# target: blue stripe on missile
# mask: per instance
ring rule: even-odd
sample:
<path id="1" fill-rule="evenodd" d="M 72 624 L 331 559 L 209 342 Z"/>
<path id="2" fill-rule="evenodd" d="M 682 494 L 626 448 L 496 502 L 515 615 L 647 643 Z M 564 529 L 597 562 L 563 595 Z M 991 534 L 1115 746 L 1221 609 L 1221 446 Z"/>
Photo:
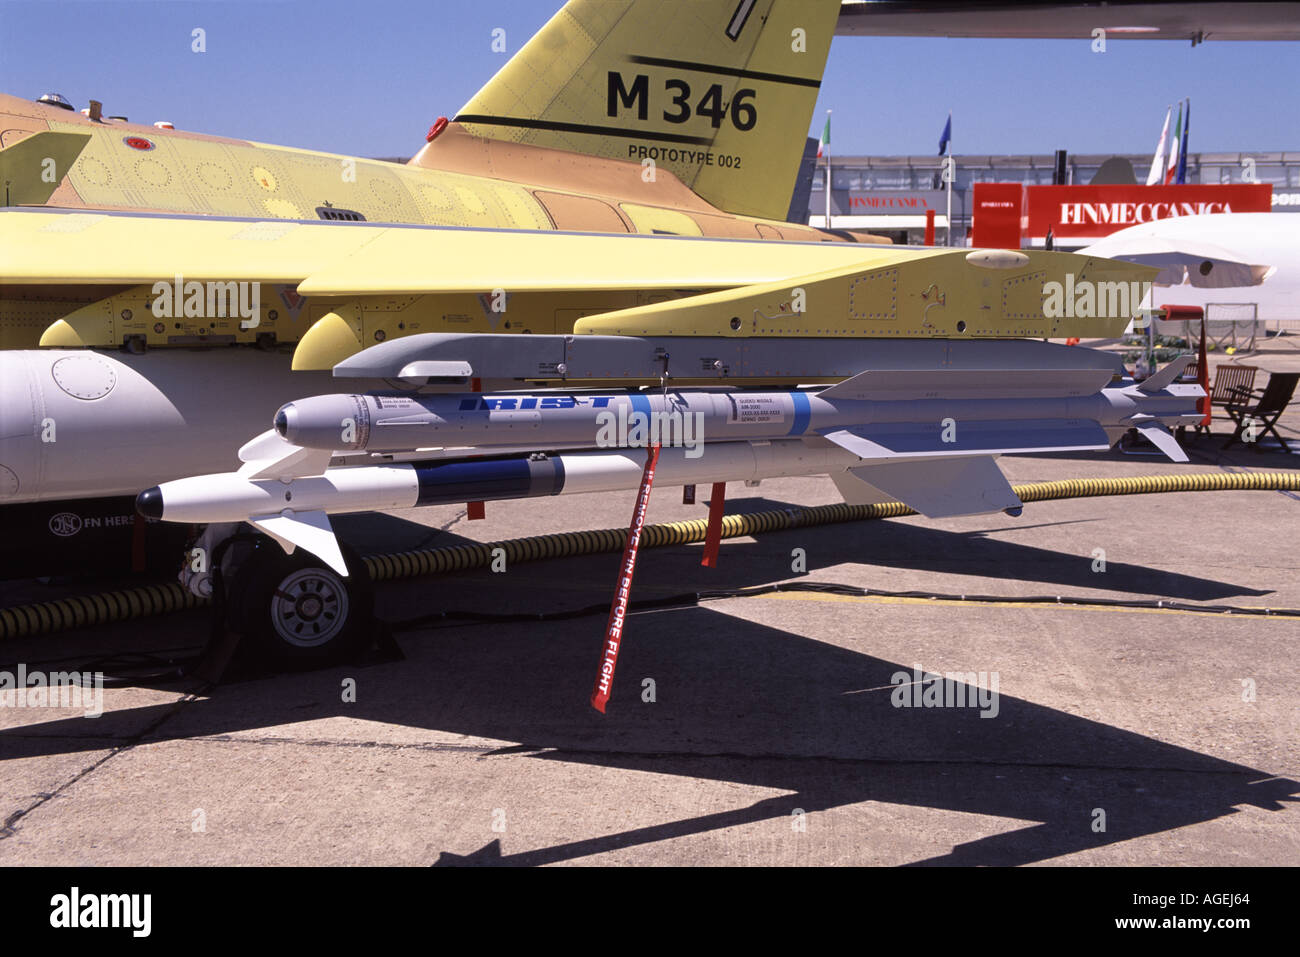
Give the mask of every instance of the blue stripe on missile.
<path id="1" fill-rule="evenodd" d="M 534 482 L 527 459 L 439 463 L 414 467 L 418 483 L 417 506 L 467 501 L 526 497 L 533 492 Z"/>
<path id="2" fill-rule="evenodd" d="M 648 396 L 638 393 L 628 395 L 633 411 L 638 412 L 645 413 L 647 426 L 651 419 L 651 404 Z"/>
<path id="3" fill-rule="evenodd" d="M 794 405 L 794 421 L 788 435 L 792 436 L 801 435 L 807 430 L 810 420 L 810 405 L 808 397 L 804 392 L 794 390 L 791 394 Z"/>

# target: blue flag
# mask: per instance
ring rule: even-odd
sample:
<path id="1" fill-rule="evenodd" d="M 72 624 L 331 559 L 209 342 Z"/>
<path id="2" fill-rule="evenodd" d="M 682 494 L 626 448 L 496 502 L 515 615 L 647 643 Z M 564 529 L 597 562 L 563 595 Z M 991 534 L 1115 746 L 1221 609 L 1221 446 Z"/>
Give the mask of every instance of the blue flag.
<path id="1" fill-rule="evenodd" d="M 1188 134 L 1190 126 L 1190 98 L 1188 98 L 1183 123 L 1181 143 L 1176 180 L 1178 184 L 1186 183 L 1186 173 L 1188 150 Z"/>
<path id="2" fill-rule="evenodd" d="M 939 145 L 938 155 L 942 156 L 945 152 L 952 135 L 951 124 L 951 113 L 949 113 L 946 123 L 940 138 Z"/>

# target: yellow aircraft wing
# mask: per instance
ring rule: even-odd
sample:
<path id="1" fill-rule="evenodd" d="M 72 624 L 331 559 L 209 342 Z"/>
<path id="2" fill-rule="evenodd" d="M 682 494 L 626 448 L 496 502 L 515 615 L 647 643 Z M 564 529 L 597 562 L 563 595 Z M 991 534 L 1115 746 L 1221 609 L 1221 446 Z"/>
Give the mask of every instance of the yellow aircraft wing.
<path id="1" fill-rule="evenodd" d="M 1021 252 L 950 249 L 905 249 L 908 257 L 875 263 L 838 266 L 807 275 L 741 286 L 582 318 L 575 323 L 574 333 L 595 335 L 660 336 L 846 338 L 992 338 L 1119 337 L 1133 318 L 1156 272 L 1153 268 L 1071 253 L 1039 251 Z M 1096 295 L 1087 310 L 1054 309 L 1049 283 L 1063 283 L 1071 276 L 1073 286 L 1107 291 L 1108 295 Z"/>
<path id="2" fill-rule="evenodd" d="M 826 266 L 900 261 L 916 254 L 900 247 L 858 245 L 843 243 L 783 243 L 761 240 L 734 240 L 660 236 L 541 233 L 529 231 L 466 230 L 436 231 L 389 229 L 345 259 L 310 274 L 298 287 L 303 295 L 339 295 L 373 293 L 406 294 L 504 289 L 515 292 L 573 289 L 669 289 L 724 288 L 775 279 Z"/>
<path id="3" fill-rule="evenodd" d="M 326 369 L 362 348 L 391 337 L 429 331 L 568 333 L 577 318 L 703 291 L 772 281 L 833 266 L 891 262 L 918 255 L 895 247 L 837 243 L 807 243 L 372 224 L 250 220 L 108 212 L 66 212 L 48 209 L 0 212 L 0 288 L 0 341 L 11 347 L 119 346 L 132 341 L 151 346 L 297 341 L 295 369 Z M 174 286 L 176 301 L 189 296 L 182 283 L 263 285 L 251 322 L 176 308 L 160 319 L 156 289 L 160 283 Z M 104 286 L 104 291 L 64 303 L 40 301 L 39 289 Z M 29 286 L 38 300 L 12 292 Z"/>
<path id="4" fill-rule="evenodd" d="M 720 288 L 770 280 L 843 264 L 898 261 L 915 257 L 916 249 L 843 243 L 784 243 L 771 241 L 342 223 L 238 220 L 92 212 L 25 211 L 0 213 L 0 282 L 22 284 L 69 282 L 112 285 L 153 283 L 180 274 L 188 280 L 295 282 L 301 295 L 328 296 L 446 292 L 484 292 L 503 287 L 511 293 L 568 289 Z"/>
<path id="5" fill-rule="evenodd" d="M 42 210 L 0 213 L 0 281 L 10 284 L 68 283 L 108 285 L 140 284 L 172 279 L 178 273 L 190 280 L 297 282 L 329 262 L 353 253 L 373 237 L 381 227 L 353 231 L 347 224 L 308 224 L 291 221 L 259 221 L 176 217 L 155 215 Z"/>
<path id="6" fill-rule="evenodd" d="M 1071 253 L 930 248 L 388 225 L 170 217 L 157 215 L 20 211 L 0 214 L 0 284 L 105 284 L 120 288 L 50 324 L 39 342 L 46 346 L 120 345 L 132 336 L 149 345 L 298 340 L 294 369 L 326 369 L 363 348 L 396 336 L 439 331 L 754 336 L 973 338 L 1118 335 L 1138 309 L 1149 268 Z M 259 295 L 260 311 L 252 322 L 170 313 L 159 321 L 155 298 L 183 279 L 173 298 L 179 301 L 191 282 L 284 284 L 278 295 Z M 1105 304 L 1069 303 L 1066 310 L 1050 309 L 1052 286 L 1109 290 Z"/>

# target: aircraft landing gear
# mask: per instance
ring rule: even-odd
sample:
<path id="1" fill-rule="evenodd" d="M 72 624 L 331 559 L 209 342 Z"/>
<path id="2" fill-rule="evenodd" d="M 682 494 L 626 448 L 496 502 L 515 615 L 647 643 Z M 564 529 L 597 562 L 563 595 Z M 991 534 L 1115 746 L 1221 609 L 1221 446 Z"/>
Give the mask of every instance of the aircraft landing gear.
<path id="1" fill-rule="evenodd" d="M 226 621 L 273 667 L 284 670 L 319 667 L 348 660 L 364 650 L 373 630 L 373 588 L 364 562 L 347 545 L 341 545 L 349 576 L 343 577 L 302 548 L 287 556 L 274 541 L 259 536 L 231 579 L 226 601 Z"/>

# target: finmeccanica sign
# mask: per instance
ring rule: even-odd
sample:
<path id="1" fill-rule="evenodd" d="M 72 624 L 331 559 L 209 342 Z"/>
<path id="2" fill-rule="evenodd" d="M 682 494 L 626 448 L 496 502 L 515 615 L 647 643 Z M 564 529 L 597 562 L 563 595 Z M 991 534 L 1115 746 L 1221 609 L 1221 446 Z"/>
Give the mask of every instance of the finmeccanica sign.
<path id="1" fill-rule="evenodd" d="M 1233 212 L 1232 207 L 1228 202 L 1172 203 L 1153 202 L 1145 203 L 1091 203 L 1061 203 L 1058 222 L 1065 225 L 1102 224 L 1130 225 L 1177 216 Z"/>
<path id="2" fill-rule="evenodd" d="M 1237 212 L 1268 212 L 1271 208 L 1272 187 L 1268 184 L 1189 184 L 1165 186 L 1124 185 L 1075 186 L 1027 186 L 1028 230 L 1030 237 L 1045 237 L 1049 227 L 1058 239 L 1097 239 L 1128 226 L 1182 216 Z"/>
<path id="3" fill-rule="evenodd" d="M 1237 212 L 1269 212 L 1272 205 L 1272 186 L 1268 184 L 1194 184 L 1163 186 L 1121 185 L 1067 186 L 1027 186 L 1011 183 L 975 183 L 973 201 L 975 244 L 1019 249 L 1026 233 L 1030 239 L 1044 240 L 1049 230 L 1059 242 L 1091 242 L 1129 226 L 1182 216 Z"/>

